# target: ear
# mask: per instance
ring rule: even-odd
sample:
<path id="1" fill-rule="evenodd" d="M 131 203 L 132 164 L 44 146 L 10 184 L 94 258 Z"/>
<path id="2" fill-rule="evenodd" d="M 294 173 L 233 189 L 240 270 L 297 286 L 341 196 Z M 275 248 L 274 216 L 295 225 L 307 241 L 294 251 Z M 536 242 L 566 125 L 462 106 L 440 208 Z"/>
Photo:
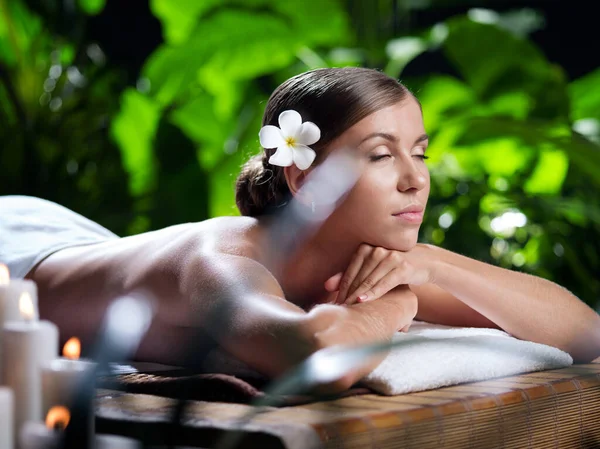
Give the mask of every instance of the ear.
<path id="1" fill-rule="evenodd" d="M 291 164 L 293 165 L 284 168 L 284 175 L 286 179 L 289 189 L 295 198 L 307 204 L 314 199 L 312 198 L 308 198 L 308 193 L 305 189 L 303 190 L 301 189 L 305 182 L 307 176 L 310 172 L 310 170 L 300 170 L 295 164 Z"/>

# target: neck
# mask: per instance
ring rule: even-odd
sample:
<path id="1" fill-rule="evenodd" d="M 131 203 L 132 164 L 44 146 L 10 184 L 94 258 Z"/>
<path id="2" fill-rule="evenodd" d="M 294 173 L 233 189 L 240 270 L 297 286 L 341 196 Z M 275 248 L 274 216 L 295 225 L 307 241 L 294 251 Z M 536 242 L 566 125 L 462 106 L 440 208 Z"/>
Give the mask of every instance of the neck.
<path id="1" fill-rule="evenodd" d="M 268 266 L 280 284 L 287 299 L 303 308 L 308 308 L 317 303 L 326 302 L 331 294 L 325 289 L 324 284 L 327 279 L 339 272 L 344 272 L 360 243 L 355 237 L 339 231 L 337 227 L 326 221 L 322 223 L 309 225 L 300 223 L 296 221 L 293 226 L 288 223 L 280 228 L 281 232 L 273 232 L 273 226 L 268 233 L 271 239 L 269 247 L 273 249 Z M 273 240 L 272 235 L 281 235 Z"/>

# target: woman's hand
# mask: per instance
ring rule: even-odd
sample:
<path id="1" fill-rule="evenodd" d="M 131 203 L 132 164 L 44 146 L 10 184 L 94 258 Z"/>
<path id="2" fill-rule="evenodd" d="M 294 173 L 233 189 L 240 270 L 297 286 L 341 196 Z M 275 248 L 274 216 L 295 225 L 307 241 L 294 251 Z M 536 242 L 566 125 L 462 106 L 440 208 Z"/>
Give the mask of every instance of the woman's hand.
<path id="1" fill-rule="evenodd" d="M 335 304 L 351 304 L 373 300 L 379 298 L 399 285 L 418 285 L 434 282 L 433 260 L 430 254 L 431 249 L 426 245 L 419 244 L 410 251 L 404 252 L 377 247 L 363 243 L 359 247 L 345 272 L 334 275 L 325 282 L 325 288 L 331 292 L 338 291 Z"/>

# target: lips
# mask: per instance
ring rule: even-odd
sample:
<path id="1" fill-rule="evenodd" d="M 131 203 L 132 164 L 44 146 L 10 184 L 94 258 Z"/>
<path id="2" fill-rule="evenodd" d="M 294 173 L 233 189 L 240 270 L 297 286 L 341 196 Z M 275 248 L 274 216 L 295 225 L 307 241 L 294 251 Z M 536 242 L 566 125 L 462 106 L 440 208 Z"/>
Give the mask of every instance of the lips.
<path id="1" fill-rule="evenodd" d="M 401 210 L 400 212 L 393 214 L 394 217 L 408 223 L 412 223 L 417 224 L 422 222 L 424 209 L 421 205 L 414 205 L 413 206 L 409 206 Z"/>
<path id="2" fill-rule="evenodd" d="M 394 216 L 407 213 L 421 213 L 424 211 L 424 207 L 419 205 L 413 205 L 405 208 L 400 211 L 393 214 Z"/>

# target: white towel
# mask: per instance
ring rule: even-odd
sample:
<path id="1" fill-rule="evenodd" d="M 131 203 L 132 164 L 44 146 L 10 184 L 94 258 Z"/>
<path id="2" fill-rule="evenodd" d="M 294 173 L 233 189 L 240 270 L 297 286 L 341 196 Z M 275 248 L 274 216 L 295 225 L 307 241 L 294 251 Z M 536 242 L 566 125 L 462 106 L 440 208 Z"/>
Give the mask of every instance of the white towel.
<path id="1" fill-rule="evenodd" d="M 517 339 L 500 330 L 481 328 L 459 328 L 414 321 L 407 333 L 399 333 L 394 336 L 394 341 L 406 343 L 393 349 L 376 369 L 363 379 L 363 383 L 370 388 L 385 395 L 395 395 L 432 389 L 467 382 L 479 381 L 529 372 L 559 368 L 571 365 L 573 361 L 569 354 L 559 349 L 542 344 Z"/>

